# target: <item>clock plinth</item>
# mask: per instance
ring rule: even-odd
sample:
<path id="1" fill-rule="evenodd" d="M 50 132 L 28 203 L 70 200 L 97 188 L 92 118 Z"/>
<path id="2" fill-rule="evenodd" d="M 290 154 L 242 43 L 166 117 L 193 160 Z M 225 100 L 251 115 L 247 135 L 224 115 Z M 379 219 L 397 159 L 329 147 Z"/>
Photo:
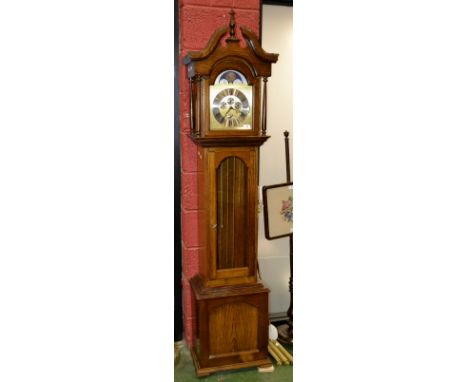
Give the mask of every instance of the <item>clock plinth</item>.
<path id="1" fill-rule="evenodd" d="M 239 285 L 235 286 L 229 285 L 221 287 L 205 287 L 200 276 L 196 276 L 190 281 L 197 307 L 197 340 L 191 351 L 198 376 L 204 376 L 217 371 L 232 370 L 241 368 L 272 365 L 268 355 L 267 345 L 268 341 L 268 296 L 269 290 L 260 283 Z"/>
<path id="2" fill-rule="evenodd" d="M 199 273 L 190 281 L 196 312 L 195 344 L 191 350 L 198 377 L 218 371 L 271 365 L 268 355 L 268 290 L 257 279 L 257 271 L 259 148 L 269 138 L 266 134 L 266 77 L 271 76 L 271 64 L 277 61 L 278 55 L 265 52 L 252 32 L 245 28 L 240 28 L 246 43 L 243 48 L 233 33 L 234 14 L 232 11 L 230 25 L 230 36 L 221 44 L 229 28 L 224 27 L 217 30 L 204 50 L 189 53 L 184 59 L 190 81 L 191 97 L 191 140 L 197 144 L 199 260 Z"/>

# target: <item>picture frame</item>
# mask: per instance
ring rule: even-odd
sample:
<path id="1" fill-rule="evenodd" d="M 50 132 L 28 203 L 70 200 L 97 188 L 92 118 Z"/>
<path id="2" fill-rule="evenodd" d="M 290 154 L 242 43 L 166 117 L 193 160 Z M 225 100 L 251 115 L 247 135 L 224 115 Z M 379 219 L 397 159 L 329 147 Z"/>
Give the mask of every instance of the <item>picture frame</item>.
<path id="1" fill-rule="evenodd" d="M 293 182 L 284 183 L 267 186 L 262 186 L 262 192 L 264 215 L 264 219 L 265 235 L 268 240 L 291 236 L 293 233 Z"/>

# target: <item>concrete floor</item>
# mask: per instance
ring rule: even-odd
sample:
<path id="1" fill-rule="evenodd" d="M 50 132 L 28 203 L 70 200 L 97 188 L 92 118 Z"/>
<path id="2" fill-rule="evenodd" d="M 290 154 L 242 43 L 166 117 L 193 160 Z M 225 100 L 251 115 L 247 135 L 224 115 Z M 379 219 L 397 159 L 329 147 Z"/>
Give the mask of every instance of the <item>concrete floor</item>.
<path id="1" fill-rule="evenodd" d="M 174 370 L 174 382 L 216 382 L 220 381 L 227 382 L 293 382 L 293 367 L 284 365 L 278 366 L 273 358 L 272 360 L 273 364 L 275 368 L 274 372 L 268 373 L 259 373 L 256 368 L 245 369 L 241 370 L 221 372 L 215 373 L 207 377 L 199 378 L 195 375 L 195 370 L 189 350 L 185 346 L 181 349 L 180 358 L 176 364 Z M 292 346 L 284 345 L 287 350 L 292 354 Z"/>

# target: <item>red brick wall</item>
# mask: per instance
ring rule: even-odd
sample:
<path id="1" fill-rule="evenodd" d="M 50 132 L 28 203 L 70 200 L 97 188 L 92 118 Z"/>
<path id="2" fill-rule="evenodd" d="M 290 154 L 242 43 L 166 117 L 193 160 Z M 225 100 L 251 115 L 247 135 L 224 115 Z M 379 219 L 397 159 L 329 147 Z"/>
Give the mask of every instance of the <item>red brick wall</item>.
<path id="1" fill-rule="evenodd" d="M 180 63 L 180 92 L 179 96 L 180 106 L 180 118 L 181 176 L 181 196 L 182 204 L 181 208 L 182 228 L 182 274 L 184 325 L 185 339 L 189 344 L 193 344 L 193 325 L 195 318 L 194 305 L 190 293 L 189 279 L 198 272 L 198 235 L 196 222 L 197 216 L 197 176 L 196 147 L 188 137 L 190 126 L 189 112 L 190 108 L 189 99 L 189 84 L 186 72 L 186 68 L 182 63 L 183 56 L 189 51 L 203 49 L 214 31 L 221 26 L 227 26 L 229 22 L 229 12 L 231 8 L 235 9 L 237 26 L 246 26 L 258 34 L 261 0 L 179 0 Z"/>

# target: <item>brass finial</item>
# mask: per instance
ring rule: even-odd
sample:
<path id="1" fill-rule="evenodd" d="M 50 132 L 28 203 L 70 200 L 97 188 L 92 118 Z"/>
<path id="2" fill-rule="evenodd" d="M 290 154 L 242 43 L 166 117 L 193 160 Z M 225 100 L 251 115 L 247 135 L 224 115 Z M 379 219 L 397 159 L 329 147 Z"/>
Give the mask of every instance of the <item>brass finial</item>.
<path id="1" fill-rule="evenodd" d="M 230 29 L 229 34 L 230 32 L 230 37 L 225 40 L 227 41 L 237 42 L 239 41 L 235 36 L 235 25 L 236 27 L 235 18 L 235 13 L 233 9 L 231 9 L 230 13 L 229 11 L 230 16 L 230 20 L 229 25 Z"/>

